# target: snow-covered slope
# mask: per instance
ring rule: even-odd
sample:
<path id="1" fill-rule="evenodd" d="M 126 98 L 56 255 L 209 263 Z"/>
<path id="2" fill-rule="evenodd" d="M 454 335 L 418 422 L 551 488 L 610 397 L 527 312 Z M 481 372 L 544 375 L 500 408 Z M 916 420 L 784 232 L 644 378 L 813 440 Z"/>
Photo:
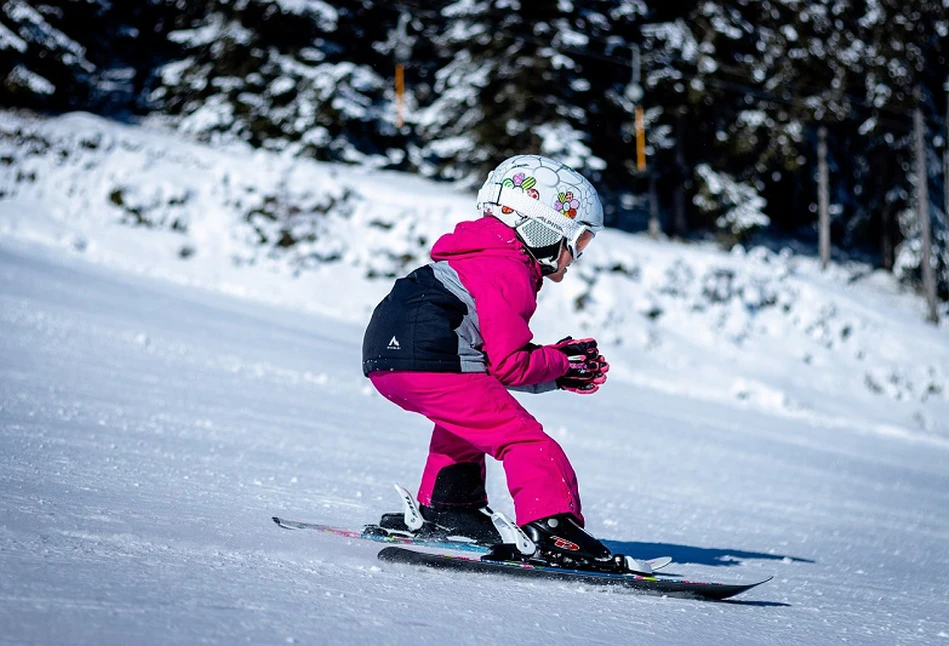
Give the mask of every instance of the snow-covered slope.
<path id="1" fill-rule="evenodd" d="M 389 482 L 414 484 L 424 459 L 427 427 L 371 393 L 358 372 L 360 326 L 96 268 L 37 249 L 4 245 L 0 255 L 0 578 L 0 643 L 408 643 L 519 643 L 561 641 L 735 644 L 792 643 L 930 644 L 949 635 L 945 573 L 949 563 L 949 452 L 946 447 L 780 416 L 653 390 L 617 379 L 590 399 L 553 394 L 528 401 L 575 461 L 592 530 L 633 554 L 675 556 L 674 573 L 748 581 L 772 573 L 776 580 L 746 597 L 747 606 L 645 598 L 558 584 L 530 583 L 433 573 L 377 563 L 373 545 L 280 530 L 268 520 L 273 512 L 354 527 L 397 505 Z M 500 471 L 491 463 L 491 494 L 498 507 L 511 512 Z"/>
<path id="2" fill-rule="evenodd" d="M 427 448 L 427 423 L 399 411 L 372 392 L 358 367 L 365 314 L 396 274 L 421 259 L 436 234 L 470 214 L 470 195 L 400 175 L 369 173 L 238 151 L 217 151 L 80 115 L 40 122 L 4 113 L 0 128 L 0 643 L 334 643 L 477 642 L 816 643 L 928 644 L 949 638 L 949 596 L 943 578 L 949 562 L 949 437 L 944 380 L 949 368 L 946 330 L 922 324 L 921 305 L 882 276 L 855 265 L 820 274 L 809 259 L 757 249 L 731 255 L 606 231 L 562 285 L 544 288 L 535 328 L 541 342 L 579 331 L 603 338 L 613 367 L 609 383 L 593 398 L 556 393 L 523 400 L 567 450 L 577 468 L 590 528 L 618 548 L 643 557 L 669 554 L 681 575 L 746 580 L 777 575 L 740 604 L 721 605 L 597 592 L 588 588 L 438 574 L 377 563 L 373 545 L 278 530 L 268 519 L 274 513 L 355 527 L 396 506 L 389 482 L 414 486 Z M 258 246 L 259 232 L 245 215 L 274 203 L 277 232 L 290 220 L 314 238 L 298 247 Z M 491 462 L 489 491 L 496 506 L 510 512 L 501 470 Z"/>

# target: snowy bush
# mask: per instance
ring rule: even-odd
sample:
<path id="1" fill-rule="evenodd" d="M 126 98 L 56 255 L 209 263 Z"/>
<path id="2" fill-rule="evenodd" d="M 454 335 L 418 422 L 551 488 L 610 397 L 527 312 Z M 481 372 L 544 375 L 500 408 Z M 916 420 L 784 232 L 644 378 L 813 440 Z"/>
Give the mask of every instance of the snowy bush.
<path id="1" fill-rule="evenodd" d="M 917 214 L 914 210 L 903 210 L 898 217 L 898 223 L 905 237 L 903 241 L 897 246 L 893 270 L 894 275 L 904 283 L 918 289 L 922 286 L 923 248 L 922 233 Z M 943 226 L 939 226 L 938 220 L 934 219 L 931 234 L 933 242 L 931 254 L 931 260 L 934 271 L 937 292 L 940 298 L 945 299 L 949 298 L 949 246 L 946 232 Z M 943 303 L 944 310 L 948 304 Z"/>
<path id="2" fill-rule="evenodd" d="M 730 244 L 744 242 L 752 232 L 770 225 L 770 219 L 763 213 L 766 203 L 752 186 L 738 182 L 726 173 L 714 171 L 708 164 L 700 164 L 694 169 L 699 182 L 693 202 L 702 212 L 714 218 L 715 226 Z"/>
<path id="3" fill-rule="evenodd" d="M 450 227 L 450 210 L 427 202 L 416 205 L 410 197 L 379 191 L 375 183 L 286 155 L 270 156 L 241 147 L 231 154 L 215 153 L 195 145 L 170 146 L 127 129 L 107 127 L 104 122 L 77 114 L 46 128 L 39 122 L 10 117 L 0 121 L 0 199 L 49 201 L 50 210 L 82 226 L 107 226 L 137 227 L 176 234 L 179 256 L 187 259 L 218 249 L 232 261 L 244 266 L 266 263 L 276 270 L 297 272 L 338 261 L 356 266 L 365 276 L 396 276 L 425 261 L 435 231 Z"/>

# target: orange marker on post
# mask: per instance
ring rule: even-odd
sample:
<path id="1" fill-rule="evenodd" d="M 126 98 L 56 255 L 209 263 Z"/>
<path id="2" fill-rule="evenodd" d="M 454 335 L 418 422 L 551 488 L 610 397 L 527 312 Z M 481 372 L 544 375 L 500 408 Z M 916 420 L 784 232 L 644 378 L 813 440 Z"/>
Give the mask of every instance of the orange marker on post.
<path id="1" fill-rule="evenodd" d="M 645 142 L 645 136 L 644 113 L 642 106 L 638 105 L 635 108 L 635 122 L 637 149 L 637 170 L 644 171 L 646 167 Z"/>
<path id="2" fill-rule="evenodd" d="M 395 73 L 396 108 L 397 112 L 396 117 L 396 124 L 399 129 L 404 125 L 403 114 L 404 77 L 404 65 L 401 63 L 397 63 Z"/>

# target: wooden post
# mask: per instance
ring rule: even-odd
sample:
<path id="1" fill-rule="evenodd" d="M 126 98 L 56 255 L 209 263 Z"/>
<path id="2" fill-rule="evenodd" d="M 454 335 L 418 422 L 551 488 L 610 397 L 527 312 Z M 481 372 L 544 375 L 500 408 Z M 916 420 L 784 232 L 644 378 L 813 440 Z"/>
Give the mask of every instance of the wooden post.
<path id="1" fill-rule="evenodd" d="M 645 136 L 644 111 L 642 106 L 638 105 L 635 108 L 635 123 L 637 147 L 637 169 L 641 172 L 646 169 Z"/>
<path id="2" fill-rule="evenodd" d="M 929 213 L 928 176 L 925 158 L 925 141 L 923 116 L 921 106 L 921 92 L 917 87 L 917 105 L 914 112 L 915 149 L 917 182 L 916 193 L 916 203 L 921 233 L 922 253 L 921 264 L 923 287 L 929 309 L 928 322 L 938 323 L 938 313 L 936 307 L 936 299 L 935 278 L 932 263 L 931 223 Z"/>
<path id="3" fill-rule="evenodd" d="M 398 24 L 396 28 L 397 34 L 397 44 L 395 50 L 395 90 L 396 116 L 395 120 L 397 128 L 401 129 L 404 124 L 404 92 L 405 88 L 404 77 L 405 64 L 410 60 L 411 52 L 408 37 L 409 14 L 403 10 L 400 15 Z"/>
<path id="4" fill-rule="evenodd" d="M 634 104 L 634 126 L 636 139 L 637 169 L 640 173 L 646 170 L 644 110 L 642 104 L 644 91 L 642 86 L 640 49 L 638 44 L 632 44 L 632 74 L 630 82 L 626 89 L 626 98 Z"/>
<path id="5" fill-rule="evenodd" d="M 818 146 L 819 200 L 819 246 L 821 265 L 822 270 L 826 270 L 830 260 L 830 227 L 829 204 L 829 185 L 827 161 L 827 146 L 826 142 L 827 130 L 823 125 L 818 128 Z"/>
<path id="6" fill-rule="evenodd" d="M 396 124 L 398 128 L 402 128 L 404 124 L 403 113 L 404 79 L 404 65 L 401 63 L 397 63 L 395 73 L 396 110 Z"/>

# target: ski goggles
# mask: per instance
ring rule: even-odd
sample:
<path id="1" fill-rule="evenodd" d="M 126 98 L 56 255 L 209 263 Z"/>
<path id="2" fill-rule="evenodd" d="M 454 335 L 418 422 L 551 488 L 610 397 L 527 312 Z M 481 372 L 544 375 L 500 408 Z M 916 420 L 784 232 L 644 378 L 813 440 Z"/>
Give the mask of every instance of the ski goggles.
<path id="1" fill-rule="evenodd" d="M 573 244 L 565 240 L 565 243 L 574 260 L 579 259 L 583 254 L 586 248 L 596 235 L 595 230 L 589 226 L 585 226 Z M 587 239 L 583 249 L 580 248 L 580 243 L 585 233 L 589 233 L 591 235 Z"/>

